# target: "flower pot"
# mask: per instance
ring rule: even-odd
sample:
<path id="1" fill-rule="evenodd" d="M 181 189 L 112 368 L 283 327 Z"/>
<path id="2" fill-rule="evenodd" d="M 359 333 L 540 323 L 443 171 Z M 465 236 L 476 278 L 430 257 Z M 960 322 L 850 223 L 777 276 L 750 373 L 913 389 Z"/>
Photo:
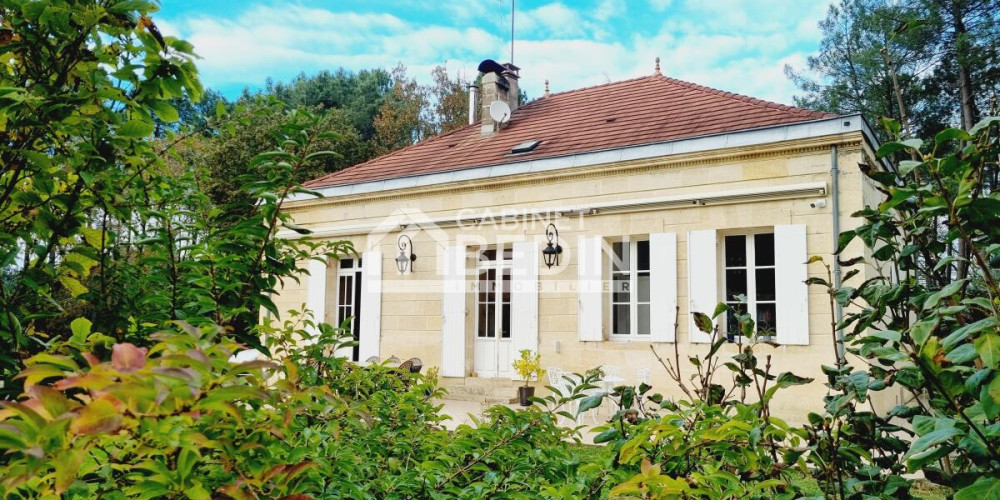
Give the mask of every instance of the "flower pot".
<path id="1" fill-rule="evenodd" d="M 530 386 L 518 386 L 518 394 L 519 404 L 522 406 L 531 406 L 532 402 L 529 398 L 533 397 L 535 392 L 535 388 Z"/>

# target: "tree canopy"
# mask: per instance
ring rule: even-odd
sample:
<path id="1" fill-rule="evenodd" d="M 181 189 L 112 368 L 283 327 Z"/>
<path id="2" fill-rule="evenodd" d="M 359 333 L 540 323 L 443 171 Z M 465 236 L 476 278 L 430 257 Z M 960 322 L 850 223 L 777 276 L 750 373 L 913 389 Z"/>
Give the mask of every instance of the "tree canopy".
<path id="1" fill-rule="evenodd" d="M 795 97 L 796 105 L 836 113 L 862 113 L 874 124 L 883 116 L 900 119 L 904 132 L 916 136 L 926 136 L 948 126 L 970 128 L 996 105 L 992 103 L 1000 92 L 1000 0 L 842 0 L 831 7 L 820 25 L 823 36 L 819 53 L 809 58 L 806 68 L 786 67 L 786 71 L 803 93 Z"/>

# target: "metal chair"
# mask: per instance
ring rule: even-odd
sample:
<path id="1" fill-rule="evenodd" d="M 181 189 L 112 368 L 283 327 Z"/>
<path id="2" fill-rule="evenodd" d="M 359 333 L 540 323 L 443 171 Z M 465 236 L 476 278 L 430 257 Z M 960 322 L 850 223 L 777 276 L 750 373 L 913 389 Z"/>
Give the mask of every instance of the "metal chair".
<path id="1" fill-rule="evenodd" d="M 414 357 L 406 361 L 410 363 L 410 373 L 419 373 L 421 370 L 423 365 L 422 361 L 418 358 Z"/>
<path id="2" fill-rule="evenodd" d="M 377 364 L 380 362 L 380 358 L 377 356 L 372 356 L 368 358 L 363 362 L 367 365 L 373 364 Z"/>
<path id="3" fill-rule="evenodd" d="M 637 372 L 636 378 L 638 384 L 644 384 L 649 385 L 650 377 L 650 368 L 638 368 L 636 374 Z"/>
<path id="4" fill-rule="evenodd" d="M 571 396 L 574 384 L 570 379 L 571 374 L 558 367 L 548 367 L 545 369 L 548 377 L 549 386 L 558 390 L 562 397 L 567 398 Z M 572 400 L 566 403 L 566 411 L 571 414 L 575 415 L 578 407 L 578 400 Z M 559 415 L 557 421 L 557 425 L 562 425 L 564 417 Z M 579 415 L 575 419 L 579 424 Z"/>
<path id="5" fill-rule="evenodd" d="M 400 364 L 398 368 L 401 370 L 399 371 L 408 372 L 412 372 L 413 364 L 414 364 L 412 359 L 408 359 Z"/>
<path id="6" fill-rule="evenodd" d="M 604 376 L 609 378 L 616 377 L 620 377 L 620 372 L 619 368 L 615 365 L 601 365 L 600 369 Z"/>

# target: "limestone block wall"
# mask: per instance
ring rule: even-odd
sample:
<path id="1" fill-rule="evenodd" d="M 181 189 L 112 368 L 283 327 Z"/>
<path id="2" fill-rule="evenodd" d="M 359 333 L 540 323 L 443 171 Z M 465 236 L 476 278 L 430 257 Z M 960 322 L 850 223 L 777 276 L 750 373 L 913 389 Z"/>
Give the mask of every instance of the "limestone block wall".
<path id="1" fill-rule="evenodd" d="M 544 365 L 580 372 L 606 363 L 619 366 L 625 379 L 635 382 L 636 368 L 649 367 L 655 391 L 680 397 L 680 391 L 655 360 L 651 347 L 664 356 L 673 354 L 673 344 L 630 341 L 579 342 L 576 243 L 581 236 L 640 236 L 669 231 L 677 234 L 677 286 L 680 324 L 676 339 L 682 359 L 707 351 L 708 345 L 689 343 L 687 299 L 688 286 L 686 244 L 688 230 L 715 229 L 721 234 L 788 224 L 805 224 L 808 253 L 831 261 L 833 246 L 831 203 L 819 209 L 809 206 L 819 196 L 661 209 L 628 213 L 583 215 L 565 214 L 560 217 L 503 223 L 500 215 L 592 203 L 671 196 L 720 193 L 731 190 L 811 183 L 830 183 L 830 143 L 839 143 L 841 225 L 845 230 L 856 224 L 849 216 L 875 197 L 857 167 L 865 150 L 859 134 L 834 137 L 824 143 L 782 144 L 768 150 L 738 150 L 687 158 L 665 158 L 638 164 L 606 165 L 569 172 L 526 175 L 491 181 L 472 181 L 449 186 L 370 194 L 351 198 L 298 203 L 290 208 L 297 224 L 313 229 L 323 238 L 348 239 L 360 250 L 379 249 L 383 256 L 380 356 L 420 357 L 428 367 L 441 363 L 442 321 L 441 262 L 445 247 L 460 240 L 470 247 L 533 240 L 543 247 L 545 224 L 556 223 L 564 250 L 559 267 L 549 270 L 541 265 L 538 327 L 539 349 Z M 821 365 L 834 363 L 830 310 L 827 293 L 818 287 L 809 287 L 810 344 L 806 346 L 759 347 L 761 358 L 770 354 L 773 372 L 789 371 L 816 379 L 815 383 L 786 390 L 775 402 L 775 414 L 800 423 L 808 411 L 821 411 L 824 392 Z M 410 221 L 404 232 L 412 238 L 417 259 L 412 274 L 399 275 L 392 260 L 397 254 L 398 221 Z M 275 300 L 280 309 L 299 308 L 305 301 L 305 285 L 288 282 Z M 475 213 L 495 214 L 478 224 L 428 223 Z M 472 372 L 472 327 L 467 327 L 467 371 Z M 809 266 L 809 275 L 826 278 L 825 269 L 818 263 Z M 723 347 L 723 356 L 736 354 L 735 344 Z M 328 316 L 332 316 L 332 294 L 328 294 Z M 857 245 L 849 253 L 861 252 Z"/>

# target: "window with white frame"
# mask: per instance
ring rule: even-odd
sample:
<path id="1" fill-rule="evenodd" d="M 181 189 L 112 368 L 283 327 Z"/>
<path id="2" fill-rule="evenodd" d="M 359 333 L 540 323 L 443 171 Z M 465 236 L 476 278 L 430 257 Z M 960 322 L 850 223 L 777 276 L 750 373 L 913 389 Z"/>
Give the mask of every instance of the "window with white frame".
<path id="1" fill-rule="evenodd" d="M 753 232 L 749 233 L 724 236 L 723 279 L 724 300 L 731 308 L 744 314 L 748 312 L 755 323 L 758 335 L 763 337 L 776 336 L 776 321 L 777 311 L 776 302 L 775 245 L 774 232 Z M 725 323 L 727 335 L 731 341 L 740 334 L 737 318 L 732 314 L 728 314 Z"/>
<path id="2" fill-rule="evenodd" d="M 610 297 L 611 339 L 648 339 L 651 331 L 650 322 L 650 249 L 649 240 L 645 238 L 626 237 L 611 243 L 612 251 L 610 258 L 611 283 L 612 287 Z"/>

